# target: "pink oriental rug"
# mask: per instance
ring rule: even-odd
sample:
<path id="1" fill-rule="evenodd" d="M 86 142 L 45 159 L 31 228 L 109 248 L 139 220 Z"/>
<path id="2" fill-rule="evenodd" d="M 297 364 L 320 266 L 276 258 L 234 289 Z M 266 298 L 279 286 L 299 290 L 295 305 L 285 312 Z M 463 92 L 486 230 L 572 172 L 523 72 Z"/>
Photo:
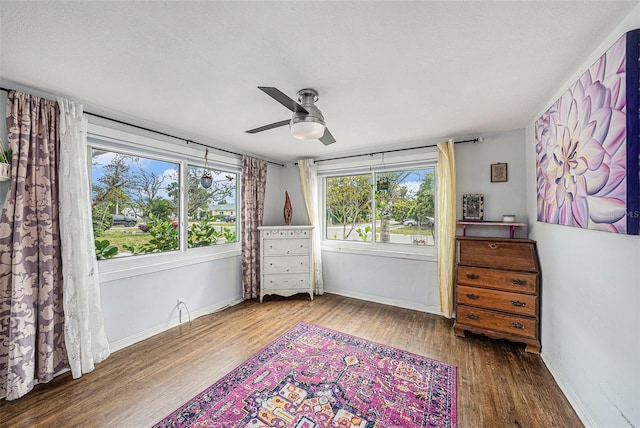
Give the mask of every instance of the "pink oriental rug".
<path id="1" fill-rule="evenodd" d="M 162 420 L 155 427 L 284 427 L 307 428 L 334 427 L 341 428 L 390 427 L 456 427 L 456 367 L 435 360 L 308 323 L 300 323 L 281 336 L 261 351 Z"/>

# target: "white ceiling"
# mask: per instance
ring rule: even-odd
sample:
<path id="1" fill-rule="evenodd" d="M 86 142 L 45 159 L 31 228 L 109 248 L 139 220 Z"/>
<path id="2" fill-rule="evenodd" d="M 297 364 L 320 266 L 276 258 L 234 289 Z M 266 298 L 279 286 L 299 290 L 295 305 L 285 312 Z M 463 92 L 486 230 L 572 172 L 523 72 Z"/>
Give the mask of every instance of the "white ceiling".
<path id="1" fill-rule="evenodd" d="M 273 160 L 288 161 L 306 157 L 323 158 L 392 147 L 410 147 L 435 138 L 469 136 L 524 127 L 582 61 L 639 1 L 596 2 L 556 1 L 500 2 L 433 1 L 429 2 L 366 1 L 322 2 L 202 2 L 181 1 L 159 2 L 12 2 L 1 0 L 0 5 L 0 82 L 2 86 L 21 85 L 82 101 L 88 110 L 220 147 Z M 273 85 L 294 99 L 297 90 L 310 86 L 320 92 L 318 104 L 337 143 L 326 147 L 317 140 L 301 141 L 291 138 L 287 126 L 252 135 L 243 131 L 290 117 L 290 112 L 255 87 Z"/>

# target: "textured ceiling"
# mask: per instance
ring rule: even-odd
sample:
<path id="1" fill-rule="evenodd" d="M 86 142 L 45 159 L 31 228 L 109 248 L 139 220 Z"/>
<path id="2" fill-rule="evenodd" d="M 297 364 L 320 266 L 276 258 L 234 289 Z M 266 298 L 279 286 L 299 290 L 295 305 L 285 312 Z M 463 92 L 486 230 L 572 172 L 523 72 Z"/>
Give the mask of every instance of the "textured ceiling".
<path id="1" fill-rule="evenodd" d="M 282 162 L 309 156 L 319 158 L 391 147 L 405 147 L 436 138 L 467 136 L 524 127 L 575 68 L 638 2 L 634 1 L 603 2 L 549 1 L 513 2 L 359 2 L 182 2 L 18 2 L 0 1 L 0 82 L 3 86 L 22 85 L 82 101 L 88 110 L 227 149 Z M 326 147 L 316 140 L 304 141 L 292 139 L 286 126 L 250 136 L 245 130 L 289 118 L 291 113 L 255 87 L 275 86 L 293 98 L 298 89 L 312 87 L 320 92 L 318 104 L 337 143 Z"/>

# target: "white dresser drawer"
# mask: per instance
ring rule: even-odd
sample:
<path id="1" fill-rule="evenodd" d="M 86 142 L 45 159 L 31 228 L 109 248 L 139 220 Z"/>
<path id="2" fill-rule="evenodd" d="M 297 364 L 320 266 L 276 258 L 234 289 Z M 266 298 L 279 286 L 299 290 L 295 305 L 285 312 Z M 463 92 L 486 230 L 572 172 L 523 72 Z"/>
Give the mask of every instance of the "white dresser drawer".
<path id="1" fill-rule="evenodd" d="M 290 256 L 286 257 L 280 256 L 264 256 L 263 272 L 264 274 L 285 273 L 302 273 L 309 272 L 310 266 L 308 256 Z"/>
<path id="2" fill-rule="evenodd" d="M 308 239 L 268 239 L 264 241 L 264 256 L 274 255 L 305 254 L 310 254 L 310 243 Z"/>
<path id="3" fill-rule="evenodd" d="M 263 239 L 268 238 L 306 238 L 311 236 L 311 230 L 307 229 L 293 228 L 282 229 L 284 228 L 267 228 L 261 227 L 261 236 Z"/>
<path id="4" fill-rule="evenodd" d="M 297 290 L 306 291 L 310 285 L 310 279 L 308 274 L 304 273 L 300 273 L 298 274 L 265 274 L 263 279 L 264 283 L 263 285 L 268 291 L 279 290 Z"/>

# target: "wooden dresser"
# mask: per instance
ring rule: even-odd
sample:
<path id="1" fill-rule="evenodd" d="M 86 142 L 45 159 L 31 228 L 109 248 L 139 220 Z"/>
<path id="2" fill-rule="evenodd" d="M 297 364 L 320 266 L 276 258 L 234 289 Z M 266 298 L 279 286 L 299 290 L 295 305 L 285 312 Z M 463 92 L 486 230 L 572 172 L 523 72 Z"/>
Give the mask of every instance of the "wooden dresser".
<path id="1" fill-rule="evenodd" d="M 311 256 L 312 249 L 311 244 L 313 226 L 259 226 L 260 234 L 261 282 L 260 297 L 261 303 L 265 295 L 274 294 L 285 296 L 289 296 L 299 293 L 308 293 L 313 301 L 313 289 L 311 277 L 311 269 L 312 265 Z"/>
<path id="2" fill-rule="evenodd" d="M 455 335 L 463 337 L 466 331 L 485 335 L 494 338 L 499 338 L 525 343 L 527 352 L 540 353 L 539 325 L 540 305 L 540 290 L 539 265 L 535 241 L 524 239 L 515 239 L 484 237 L 457 237 L 456 314 L 454 329 Z"/>

